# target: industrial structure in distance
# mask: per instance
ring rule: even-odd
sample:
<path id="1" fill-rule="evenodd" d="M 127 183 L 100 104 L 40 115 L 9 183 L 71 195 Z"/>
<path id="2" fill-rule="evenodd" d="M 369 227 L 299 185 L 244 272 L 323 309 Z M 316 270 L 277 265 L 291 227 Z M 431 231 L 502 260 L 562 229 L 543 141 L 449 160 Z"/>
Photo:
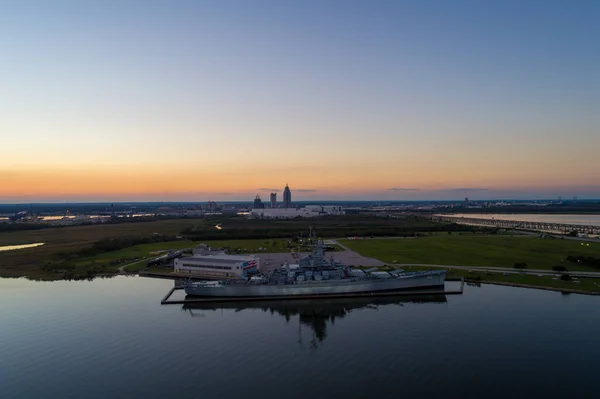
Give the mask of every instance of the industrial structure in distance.
<path id="1" fill-rule="evenodd" d="M 287 219 L 301 217 L 305 218 L 312 217 L 316 217 L 330 215 L 342 215 L 346 213 L 341 206 L 335 205 L 307 205 L 303 207 L 294 207 L 292 204 L 292 195 L 290 187 L 287 183 L 283 192 L 283 201 L 280 207 L 277 205 L 277 193 L 271 193 L 270 196 L 269 208 L 266 208 L 259 195 L 257 194 L 253 202 L 253 206 L 249 213 L 249 217 L 253 218 L 276 219 Z"/>

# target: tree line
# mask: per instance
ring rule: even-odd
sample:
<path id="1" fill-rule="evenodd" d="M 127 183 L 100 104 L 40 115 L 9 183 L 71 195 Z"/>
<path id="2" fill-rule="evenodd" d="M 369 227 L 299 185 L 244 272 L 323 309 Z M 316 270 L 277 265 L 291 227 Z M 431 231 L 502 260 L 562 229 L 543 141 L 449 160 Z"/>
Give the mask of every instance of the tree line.
<path id="1" fill-rule="evenodd" d="M 494 233 L 494 229 L 484 229 L 473 226 L 454 224 L 438 224 L 430 226 L 383 226 L 379 227 L 373 226 L 358 226 L 354 227 L 340 226 L 320 226 L 317 231 L 317 235 L 324 238 L 333 238 L 358 236 L 381 237 L 385 236 L 406 237 L 412 237 L 420 234 L 432 232 L 475 232 L 479 231 L 489 233 Z M 190 240 L 217 240 L 240 239 L 254 239 L 291 238 L 296 237 L 299 233 L 298 228 L 286 227 L 280 228 L 229 228 L 225 227 L 220 230 L 187 228 L 182 231 L 181 235 Z"/>

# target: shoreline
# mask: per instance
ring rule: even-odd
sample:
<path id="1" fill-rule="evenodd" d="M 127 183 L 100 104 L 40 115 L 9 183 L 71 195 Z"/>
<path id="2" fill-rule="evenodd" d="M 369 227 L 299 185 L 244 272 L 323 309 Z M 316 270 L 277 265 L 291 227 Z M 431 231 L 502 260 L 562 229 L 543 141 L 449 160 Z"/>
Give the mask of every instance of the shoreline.
<path id="1" fill-rule="evenodd" d="M 130 272 L 128 273 L 103 273 L 92 277 L 80 279 L 69 279 L 63 278 L 53 279 L 33 278 L 26 276 L 0 276 L 0 279 L 25 278 L 26 280 L 45 282 L 58 281 L 77 281 L 92 280 L 96 278 L 111 278 L 119 276 L 133 277 L 134 276 L 147 278 L 168 279 L 174 279 L 182 278 L 182 276 L 171 275 L 167 276 L 166 274 L 141 272 Z M 464 284 L 484 284 L 506 286 L 518 288 L 533 289 L 558 292 L 571 294 L 576 294 L 594 296 L 600 296 L 600 291 L 589 291 L 571 288 L 561 288 L 538 285 L 488 280 L 480 280 L 478 281 L 465 279 Z M 460 280 L 460 278 L 449 277 L 446 281 L 453 281 Z"/>
<path id="2" fill-rule="evenodd" d="M 465 280 L 465 283 L 477 283 L 495 285 L 509 286 L 513 287 L 522 288 L 535 289 L 560 292 L 563 293 L 572 293 L 576 294 L 597 296 L 600 295 L 600 292 L 580 290 L 576 289 L 566 288 L 560 288 L 544 286 L 539 286 L 528 284 L 506 282 L 492 281 L 488 280 L 474 281 L 469 281 Z"/>

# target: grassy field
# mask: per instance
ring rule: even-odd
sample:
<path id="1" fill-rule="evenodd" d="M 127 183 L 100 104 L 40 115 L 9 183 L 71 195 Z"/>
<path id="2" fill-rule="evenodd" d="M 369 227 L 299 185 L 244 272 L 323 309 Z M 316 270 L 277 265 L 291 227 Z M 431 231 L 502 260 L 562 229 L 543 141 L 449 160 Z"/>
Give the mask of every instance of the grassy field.
<path id="1" fill-rule="evenodd" d="M 450 229 L 468 231 L 473 226 L 457 225 L 434 222 L 421 216 L 413 215 L 404 215 L 394 218 L 369 215 L 344 215 L 342 216 L 329 216 L 307 219 L 264 220 L 256 219 L 221 217 L 210 218 L 198 221 L 194 226 L 186 230 L 184 234 L 195 239 L 241 239 L 284 238 L 293 237 L 301 233 L 307 235 L 311 226 L 318 237 L 333 238 L 357 236 L 394 236 L 403 235 L 412 236 L 415 232 L 446 231 Z M 220 224 L 223 228 L 217 231 L 213 228 L 215 224 Z"/>
<path id="2" fill-rule="evenodd" d="M 61 254 L 68 253 L 73 253 L 89 247 L 99 240 L 111 238 L 151 236 L 155 233 L 171 236 L 176 236 L 184 229 L 194 225 L 198 221 L 191 219 L 175 219 L 141 223 L 128 223 L 109 225 L 102 225 L 80 226 L 9 232 L 0 233 L 0 246 L 24 244 L 41 242 L 46 244 L 37 248 L 0 252 L 0 276 L 9 277 L 28 276 L 34 278 L 52 279 L 61 277 L 42 271 L 41 267 Z"/>
<path id="3" fill-rule="evenodd" d="M 267 240 L 223 240 L 196 242 L 184 240 L 154 243 L 138 245 L 119 250 L 102 253 L 91 257 L 83 258 L 72 261 L 75 266 L 80 268 L 95 265 L 104 265 L 110 270 L 115 270 L 124 265 L 127 265 L 137 260 L 141 260 L 136 264 L 126 268 L 127 271 L 134 271 L 144 269 L 148 259 L 158 256 L 157 252 L 162 251 L 186 249 L 195 247 L 201 243 L 204 243 L 214 248 L 220 248 L 227 247 L 230 253 L 240 253 L 244 254 L 255 253 L 284 252 L 289 251 L 286 240 L 276 239 L 269 239 Z M 141 261 L 143 257 L 145 260 Z"/>
<path id="4" fill-rule="evenodd" d="M 73 262 L 77 267 L 85 267 L 97 264 L 102 264 L 106 266 L 108 270 L 116 270 L 121 266 L 126 265 L 125 270 L 131 272 L 138 271 L 146 268 L 148 260 L 158 255 L 158 251 L 164 251 L 186 249 L 192 248 L 202 243 L 206 244 L 214 248 L 227 248 L 228 252 L 232 254 L 274 253 L 287 252 L 293 249 L 294 251 L 298 250 L 298 245 L 288 248 L 288 240 L 282 239 L 259 239 L 255 240 L 215 240 L 195 241 L 184 240 L 146 244 L 138 245 L 115 251 L 106 252 L 92 257 L 84 258 L 79 259 Z M 310 245 L 301 245 L 299 249 L 302 252 L 311 250 Z M 338 246 L 331 245 L 333 251 L 339 251 L 344 249 Z"/>
<path id="5" fill-rule="evenodd" d="M 336 217 L 326 217 L 313 220 L 249 220 L 242 217 L 230 216 L 190 219 L 176 219 L 105 224 L 0 232 L 0 246 L 39 243 L 46 243 L 37 248 L 0 252 L 0 277 L 25 276 L 42 279 L 63 279 L 62 264 L 70 265 L 87 270 L 89 275 L 115 270 L 123 264 L 115 261 L 131 261 L 155 250 L 185 248 L 191 243 L 219 240 L 214 246 L 230 246 L 233 252 L 238 249 L 257 250 L 261 245 L 269 251 L 279 251 L 286 248 L 270 248 L 265 242 L 290 239 L 300 233 L 307 235 L 311 226 L 322 237 L 336 237 L 361 234 L 410 234 L 414 230 L 446 228 L 450 225 L 437 223 L 415 216 L 407 216 L 395 219 L 361 215 L 349 215 Z M 139 245 L 119 250 L 118 244 L 102 253 L 94 249 L 100 243 L 107 240 L 124 240 L 134 239 L 150 241 L 160 241 L 153 238 L 160 238 L 161 243 Z M 223 230 L 215 230 L 215 224 L 222 224 Z"/>
<path id="6" fill-rule="evenodd" d="M 570 255 L 582 255 L 600 257 L 600 243 L 582 243 L 578 241 L 524 236 L 482 236 L 460 235 L 456 234 L 450 235 L 441 235 L 404 239 L 381 239 L 341 240 L 343 244 L 364 256 L 373 257 L 388 263 L 415 263 L 466 266 L 487 266 L 512 268 L 515 262 L 527 262 L 527 269 L 539 269 L 550 270 L 554 265 L 564 264 L 569 270 L 592 271 L 600 271 L 591 267 L 579 266 L 568 262 L 564 259 Z"/>
<path id="7" fill-rule="evenodd" d="M 78 243 L 83 242 L 91 242 L 106 238 L 145 235 L 151 235 L 155 233 L 166 235 L 179 235 L 183 229 L 195 225 L 198 221 L 194 219 L 172 219 L 159 221 L 113 224 L 103 224 L 44 229 L 38 230 L 28 230 L 0 233 L 0 246 L 7 245 L 11 245 L 26 244 L 34 242 L 43 242 L 54 245 Z"/>
<path id="8" fill-rule="evenodd" d="M 193 247 L 195 243 L 185 240 L 162 242 L 139 245 L 119 250 L 102 253 L 94 256 L 82 258 L 70 261 L 70 263 L 79 268 L 97 265 L 105 266 L 110 271 L 116 270 L 121 266 L 129 264 L 137 260 L 141 264 L 145 265 L 148 260 L 156 256 L 158 251 L 177 250 Z"/>
<path id="9" fill-rule="evenodd" d="M 128 229 L 113 229 L 117 226 L 88 226 L 18 232 L 22 237 L 29 237 L 29 240 L 15 240 L 10 243 L 30 243 L 32 239 L 36 242 L 47 242 L 44 246 L 23 250 L 0 252 L 0 275 L 7 277 L 25 276 L 42 279 L 61 279 L 62 274 L 41 271 L 41 265 L 49 263 L 56 264 L 56 268 L 61 269 L 65 265 L 83 273 L 92 269 L 96 270 L 101 269 L 109 273 L 117 271 L 119 267 L 129 265 L 124 269 L 131 272 L 144 269 L 149 259 L 157 256 L 159 251 L 175 250 L 192 248 L 201 243 L 217 248 L 227 247 L 230 253 L 289 252 L 286 239 L 224 240 L 214 240 L 192 241 L 183 239 L 171 241 L 142 244 L 118 250 L 100 253 L 96 255 L 66 260 L 57 258 L 57 254 L 72 253 L 87 247 L 99 239 L 134 236 L 147 236 L 155 233 L 172 235 L 177 234 L 185 223 L 162 222 L 137 223 Z M 300 251 L 306 251 L 308 247 L 302 246 Z M 54 231 L 54 236 L 46 233 Z M 89 227 L 103 227 L 91 229 Z"/>

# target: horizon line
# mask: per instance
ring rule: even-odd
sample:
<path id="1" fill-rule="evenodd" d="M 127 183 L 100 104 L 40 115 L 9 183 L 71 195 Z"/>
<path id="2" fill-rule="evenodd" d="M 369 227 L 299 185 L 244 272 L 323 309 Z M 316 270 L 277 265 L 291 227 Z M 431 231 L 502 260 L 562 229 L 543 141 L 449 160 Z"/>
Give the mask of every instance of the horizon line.
<path id="1" fill-rule="evenodd" d="M 115 204 L 138 203 L 180 203 L 184 204 L 217 202 L 228 203 L 252 203 L 254 200 L 198 200 L 194 201 L 176 200 L 169 201 L 165 200 L 138 200 L 122 201 L 124 200 L 112 201 L 108 200 L 104 201 L 44 201 L 8 202 L 4 202 L 0 200 L 0 205 L 14 205 L 55 204 Z M 335 199 L 312 199 L 293 201 L 297 203 L 316 202 L 408 202 L 464 202 L 464 199 L 412 199 L 408 200 L 394 199 L 349 199 L 345 200 Z M 590 201 L 600 201 L 600 198 L 586 197 L 574 199 L 570 198 L 566 199 L 548 198 L 539 197 L 541 198 L 500 198 L 478 199 L 469 199 L 469 202 L 487 202 L 496 201 L 500 202 L 511 201 L 527 202 L 536 201 L 554 201 L 567 202 Z M 281 200 L 277 203 L 283 203 Z"/>

